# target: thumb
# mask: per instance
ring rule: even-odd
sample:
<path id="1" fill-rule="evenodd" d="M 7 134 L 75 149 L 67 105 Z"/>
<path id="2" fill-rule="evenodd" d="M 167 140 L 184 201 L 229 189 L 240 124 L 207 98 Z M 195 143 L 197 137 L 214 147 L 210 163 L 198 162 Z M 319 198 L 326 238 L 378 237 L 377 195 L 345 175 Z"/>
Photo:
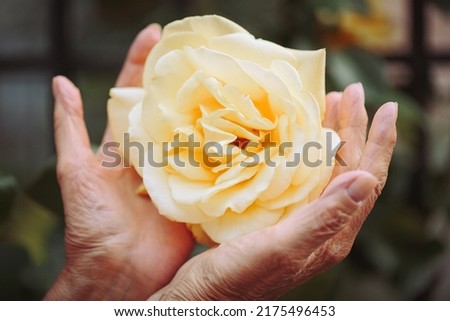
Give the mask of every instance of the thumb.
<path id="1" fill-rule="evenodd" d="M 54 115 L 54 127 L 55 143 L 58 162 L 57 169 L 59 175 L 74 170 L 74 167 L 83 166 L 90 162 L 93 156 L 88 135 L 83 115 L 83 109 L 81 96 L 79 90 L 74 86 L 72 82 L 65 77 L 59 75 L 53 79 L 53 91 L 55 100 Z"/>
<path id="2" fill-rule="evenodd" d="M 310 204 L 287 218 L 276 226 L 281 243 L 290 250 L 294 250 L 299 255 L 299 259 L 306 259 L 309 255 L 326 241 L 335 235 L 343 229 L 356 213 L 364 200 L 368 198 L 375 188 L 377 181 L 374 176 L 367 172 L 359 170 L 348 172 L 337 177 L 331 182 L 320 198 Z"/>
<path id="3" fill-rule="evenodd" d="M 150 24 L 137 35 L 130 48 L 123 66 L 116 83 L 116 87 L 142 87 L 142 82 L 143 70 L 145 62 L 149 53 L 159 40 L 161 36 L 161 26 L 157 24 Z"/>

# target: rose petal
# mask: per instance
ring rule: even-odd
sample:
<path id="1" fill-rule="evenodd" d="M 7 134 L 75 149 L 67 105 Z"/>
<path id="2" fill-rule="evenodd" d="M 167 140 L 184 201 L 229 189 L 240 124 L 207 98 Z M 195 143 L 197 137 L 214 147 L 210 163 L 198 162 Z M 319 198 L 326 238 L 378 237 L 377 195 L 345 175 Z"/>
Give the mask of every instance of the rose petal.
<path id="1" fill-rule="evenodd" d="M 175 106 L 176 110 L 180 113 L 189 113 L 199 108 L 200 105 L 211 101 L 212 99 L 210 93 L 201 85 L 197 79 L 199 72 L 195 72 L 191 77 L 184 82 L 178 91 L 175 98 Z"/>
<path id="2" fill-rule="evenodd" d="M 240 138 L 244 138 L 250 141 L 258 141 L 260 138 L 260 136 L 255 134 L 247 129 L 237 124 L 222 118 L 215 118 L 209 117 L 207 118 L 203 118 L 200 122 L 202 126 L 207 125 L 214 127 L 220 130 L 233 135 Z"/>
<path id="3" fill-rule="evenodd" d="M 272 200 L 276 198 L 280 195 L 284 193 L 291 185 L 292 179 L 295 172 L 297 168 L 286 166 L 287 160 L 279 158 L 279 163 L 276 167 L 274 175 L 269 185 L 264 192 L 259 195 L 258 199 L 263 202 Z"/>
<path id="4" fill-rule="evenodd" d="M 147 134 L 143 128 L 142 125 L 141 113 L 142 109 L 142 102 L 138 102 L 133 108 L 128 115 L 129 127 L 128 132 L 129 136 L 129 140 L 125 146 L 123 147 L 127 149 L 125 155 L 129 154 L 129 159 L 131 163 L 139 174 L 142 176 L 142 170 L 145 165 L 146 167 L 145 158 L 146 150 L 148 149 L 148 145 L 150 141 Z"/>
<path id="5" fill-rule="evenodd" d="M 190 153 L 187 151 L 182 151 L 177 154 L 177 160 L 175 160 L 175 157 L 169 157 L 168 162 L 174 172 L 181 175 L 186 178 L 195 181 L 203 181 L 208 182 L 215 181 L 218 175 L 214 174 L 210 169 L 203 166 L 201 158 L 195 157 L 194 153 Z"/>
<path id="6" fill-rule="evenodd" d="M 158 100 L 152 92 L 149 92 L 144 99 L 141 118 L 146 120 L 142 124 L 150 140 L 158 143 L 169 142 L 173 140 L 175 129 L 189 126 L 194 124 L 201 114 L 200 110 L 189 113 L 181 113 L 165 103 Z"/>
<path id="7" fill-rule="evenodd" d="M 239 165 L 235 166 L 233 166 L 229 168 L 218 176 L 214 183 L 217 185 L 222 184 L 226 182 L 235 180 L 239 177 L 245 175 L 248 171 L 248 175 L 252 175 L 251 177 L 255 175 L 257 172 L 259 168 L 258 166 L 246 167 Z"/>
<path id="8" fill-rule="evenodd" d="M 205 214 L 217 217 L 224 214 L 229 209 L 237 213 L 243 213 L 267 187 L 271 181 L 275 171 L 274 167 L 262 165 L 256 174 L 252 179 L 231 188 L 224 190 L 209 198 L 207 202 L 201 203 L 198 206 Z"/>
<path id="9" fill-rule="evenodd" d="M 242 126 L 256 130 L 269 131 L 275 128 L 276 124 L 276 121 L 272 122 L 272 121 L 264 117 L 256 118 L 245 118 L 245 116 L 234 108 L 229 108 L 219 109 L 209 106 L 201 105 L 202 115 L 206 118 L 223 118 L 238 124 Z"/>
<path id="10" fill-rule="evenodd" d="M 208 201 L 212 197 L 223 190 L 232 189 L 232 187 L 244 181 L 248 180 L 254 176 L 258 169 L 255 167 L 253 168 L 245 168 L 240 175 L 226 181 L 224 181 L 218 184 L 214 184 L 214 181 L 209 182 L 193 181 L 179 175 L 169 175 L 169 180 L 168 184 L 172 194 L 173 199 L 180 204 L 193 205 Z M 210 215 L 209 213 L 205 213 L 206 215 Z"/>
<path id="11" fill-rule="evenodd" d="M 212 219 L 212 218 L 202 213 L 197 206 L 190 206 L 185 204 L 181 204 L 175 201 L 172 195 L 169 185 L 169 173 L 159 167 L 149 166 L 145 166 L 143 169 L 143 178 L 144 184 L 155 205 L 161 214 L 175 221 L 195 224 L 198 223 L 206 222 Z M 162 152 L 159 146 L 155 145 L 153 151 L 153 156 L 158 163 L 162 160 L 160 156 Z"/>
<path id="12" fill-rule="evenodd" d="M 240 26 L 224 18 L 216 16 L 190 17 L 170 24 L 164 28 L 161 41 L 152 49 L 144 69 L 144 94 L 112 92 L 108 108 L 114 138 L 120 138 L 127 130 L 130 135 L 130 160 L 143 177 L 146 189 L 162 214 L 173 220 L 201 225 L 207 234 L 217 243 L 275 224 L 283 215 L 289 215 L 319 196 L 331 176 L 334 163 L 330 155 L 326 155 L 339 141 L 337 134 L 321 127 L 325 109 L 325 50 L 307 52 L 288 49 L 267 41 L 256 39 Z M 173 140 L 191 142 L 200 143 L 194 151 L 170 145 Z M 205 153 L 203 148 L 212 144 L 222 153 Z M 267 144 L 267 136 L 275 146 Z M 247 143 L 236 146 L 235 141 Z M 313 161 L 329 162 L 319 165 Z"/>
<path id="13" fill-rule="evenodd" d="M 293 99 L 296 107 L 297 115 L 297 123 L 308 128 L 314 132 L 319 132 L 321 128 L 321 122 L 319 105 L 312 94 L 308 92 L 304 91 L 300 91 Z"/>
<path id="14" fill-rule="evenodd" d="M 121 147 L 123 147 L 123 143 L 124 133 L 128 132 L 129 125 L 128 114 L 135 105 L 142 100 L 145 94 L 144 90 L 141 88 L 112 88 L 109 93 L 110 97 L 107 108 L 108 116 L 108 122 L 112 137 L 117 142 L 121 143 Z"/>
<path id="15" fill-rule="evenodd" d="M 269 69 L 273 60 L 283 60 L 293 65 L 297 64 L 295 54 L 283 47 L 274 43 L 260 39 L 256 39 L 252 34 L 237 33 L 233 33 L 218 37 L 210 38 L 208 44 L 210 48 L 224 53 L 238 60 L 247 61 L 251 61 L 265 68 Z"/>
<path id="16" fill-rule="evenodd" d="M 173 34 L 190 31 L 207 39 L 218 36 L 236 33 L 248 33 L 246 30 L 237 24 L 223 17 L 215 15 L 207 15 L 205 16 L 198 16 L 190 17 L 167 24 L 164 28 L 163 33 L 163 38 Z"/>
<path id="17" fill-rule="evenodd" d="M 225 154 L 220 157 L 209 157 L 213 160 L 217 160 L 221 162 L 221 164 L 212 168 L 213 173 L 218 173 L 227 170 L 232 167 L 239 166 L 246 160 L 248 160 L 249 157 L 245 155 L 242 151 L 237 145 L 226 145 Z"/>
<path id="18" fill-rule="evenodd" d="M 308 153 L 308 155 L 303 155 L 302 164 L 303 165 L 299 166 L 292 179 L 292 186 L 276 198 L 270 200 L 270 201 L 258 199 L 257 204 L 262 207 L 270 209 L 275 209 L 285 207 L 305 200 L 309 201 L 311 196 L 318 196 L 328 181 L 333 170 L 334 162 L 331 166 L 327 165 L 327 155 L 328 151 L 326 146 L 327 132 L 330 132 L 333 136 L 334 141 L 338 135 L 329 130 L 323 130 L 320 139 L 315 140 L 321 147 L 320 149 L 313 147 Z M 322 162 L 319 164 L 313 164 L 316 162 Z"/>
<path id="19" fill-rule="evenodd" d="M 306 91 L 311 93 L 317 101 L 319 105 L 321 114 L 321 121 L 325 116 L 325 69 L 326 53 L 324 49 L 314 51 L 294 50 L 290 50 L 295 56 L 297 60 L 296 68 L 302 80 L 303 89 Z"/>
<path id="20" fill-rule="evenodd" d="M 154 79 L 159 75 L 166 75 L 178 67 L 184 69 L 185 67 L 174 64 L 172 68 L 171 66 L 165 62 L 169 61 L 169 57 L 173 58 L 173 56 L 169 56 L 162 62 L 165 63 L 157 67 L 160 59 L 168 54 L 182 50 L 184 46 L 188 46 L 192 48 L 198 48 L 205 44 L 205 39 L 200 35 L 190 32 L 182 32 L 182 33 L 170 35 L 160 40 L 152 49 L 145 63 L 143 77 L 143 86 L 145 90 L 148 90 L 153 84 Z M 164 72 L 167 67 L 168 71 Z"/>
<path id="21" fill-rule="evenodd" d="M 184 51 L 187 57 L 196 70 L 200 70 L 204 72 L 204 77 L 198 79 L 206 86 L 210 85 L 214 86 L 218 86 L 214 83 L 207 83 L 213 78 L 223 83 L 237 87 L 243 92 L 252 97 L 260 97 L 264 95 L 264 93 L 255 82 L 241 67 L 237 61 L 231 57 L 220 52 L 203 47 L 195 49 L 185 46 Z"/>
<path id="22" fill-rule="evenodd" d="M 239 214 L 229 211 L 219 218 L 206 223 L 201 224 L 203 229 L 212 240 L 218 243 L 221 243 L 246 234 L 251 232 L 260 230 L 273 225 L 280 219 L 283 214 L 283 209 L 272 211 L 256 206 L 251 206 L 243 213 Z"/>
<path id="23" fill-rule="evenodd" d="M 216 145 L 216 144 L 220 145 L 220 148 L 225 148 L 225 146 L 232 142 L 236 140 L 237 136 L 234 134 L 227 132 L 209 124 L 203 120 L 200 120 L 200 123 L 202 126 L 204 137 L 204 144 L 212 143 L 210 144 L 212 145 Z"/>
<path id="24" fill-rule="evenodd" d="M 304 185 L 296 186 L 292 186 L 283 193 L 276 198 L 269 200 L 270 201 L 256 200 L 255 204 L 266 209 L 271 210 L 279 209 L 300 202 L 304 200 L 320 181 L 320 175 L 319 177 L 320 170 L 316 169 L 315 171 L 312 171 L 305 181 Z"/>
<path id="25" fill-rule="evenodd" d="M 286 61 L 277 59 L 272 61 L 270 68 L 285 84 L 290 93 L 291 96 L 295 96 L 301 91 L 303 90 L 301 80 L 297 70 L 290 64 Z"/>
<path id="26" fill-rule="evenodd" d="M 295 108 L 292 104 L 291 96 L 289 90 L 286 85 L 274 72 L 269 69 L 265 69 L 253 62 L 247 61 L 240 61 L 239 63 L 243 70 L 267 93 L 269 106 L 272 113 L 278 116 L 285 114 L 292 118 L 295 114 Z"/>

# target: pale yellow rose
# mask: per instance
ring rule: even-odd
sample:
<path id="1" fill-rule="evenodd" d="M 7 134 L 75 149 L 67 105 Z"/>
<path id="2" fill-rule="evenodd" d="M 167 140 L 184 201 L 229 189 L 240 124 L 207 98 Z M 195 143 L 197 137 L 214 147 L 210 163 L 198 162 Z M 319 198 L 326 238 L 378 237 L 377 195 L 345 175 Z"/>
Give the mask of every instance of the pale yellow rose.
<path id="1" fill-rule="evenodd" d="M 130 148 L 130 161 L 142 177 L 146 190 L 162 215 L 175 221 L 188 223 L 196 236 L 202 235 L 218 243 L 272 225 L 318 197 L 330 179 L 334 162 L 326 159 L 327 143 L 334 148 L 340 143 L 336 133 L 321 126 L 325 110 L 325 93 L 324 84 L 325 50 L 301 51 L 285 48 L 270 42 L 255 38 L 240 26 L 220 16 L 189 17 L 169 24 L 163 30 L 161 40 L 150 53 L 145 66 L 142 88 L 112 88 L 108 107 L 109 121 L 114 139 L 123 143 L 123 135 L 128 132 L 131 142 L 145 146 L 145 155 L 139 155 L 137 147 Z M 177 149 L 171 144 L 176 138 L 185 143 L 190 136 L 198 145 L 195 149 Z M 305 143 L 317 142 L 324 148 L 311 148 L 307 156 L 309 161 L 322 164 L 314 166 L 303 163 Z M 283 142 L 292 143 L 290 147 L 281 151 L 280 146 Z M 165 160 L 168 166 L 157 166 L 149 164 Z M 224 155 L 214 154 L 218 147 L 223 148 Z M 213 149 L 203 150 L 205 145 L 215 145 Z M 301 162 L 293 161 L 300 156 Z"/>

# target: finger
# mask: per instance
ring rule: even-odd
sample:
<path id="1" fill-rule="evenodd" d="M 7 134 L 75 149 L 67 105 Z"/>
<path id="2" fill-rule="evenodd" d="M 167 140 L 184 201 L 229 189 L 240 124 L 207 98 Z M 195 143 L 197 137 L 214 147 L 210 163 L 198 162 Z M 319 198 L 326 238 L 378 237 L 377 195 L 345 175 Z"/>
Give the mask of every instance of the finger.
<path id="1" fill-rule="evenodd" d="M 341 166 L 337 166 L 337 172 L 335 176 L 345 171 L 357 169 L 359 165 L 363 149 L 366 141 L 368 116 L 364 104 L 365 100 L 363 86 L 359 83 L 347 86 L 344 92 L 339 106 L 338 123 L 339 128 L 338 133 L 343 143 L 338 156 L 344 161 L 339 163 L 344 165 Z"/>
<path id="2" fill-rule="evenodd" d="M 151 24 L 140 32 L 132 43 L 121 71 L 116 82 L 116 87 L 141 87 L 142 83 L 143 71 L 146 59 L 151 50 L 158 41 L 159 41 L 161 33 L 161 26 L 157 24 Z M 108 141 L 113 140 L 109 129 L 109 125 L 108 123 L 104 134 L 101 145 Z M 102 160 L 102 155 L 100 152 L 96 154 L 100 161 Z"/>
<path id="3" fill-rule="evenodd" d="M 342 241 L 346 239 L 348 243 L 353 242 L 357 234 L 370 213 L 377 199 L 385 185 L 387 179 L 389 166 L 396 142 L 397 135 L 396 126 L 397 112 L 398 108 L 396 103 L 387 103 L 378 110 L 373 120 L 369 135 L 361 160 L 360 168 L 372 174 L 377 180 L 377 184 L 374 191 L 361 207 L 348 226 L 336 237 Z"/>
<path id="4" fill-rule="evenodd" d="M 373 174 L 378 180 L 377 194 L 379 195 L 387 180 L 388 170 L 397 138 L 396 122 L 398 114 L 398 107 L 396 103 L 390 102 L 382 106 L 375 115 L 371 127 L 368 138 L 361 160 L 360 168 Z"/>
<path id="5" fill-rule="evenodd" d="M 148 55 L 155 44 L 159 41 L 161 32 L 161 26 L 157 24 L 151 24 L 139 33 L 133 42 L 130 48 L 124 64 L 116 82 L 116 86 L 121 87 L 138 87 L 142 86 L 142 75 L 145 62 Z"/>
<path id="6" fill-rule="evenodd" d="M 58 169 L 59 173 L 73 169 L 73 166 L 84 165 L 93 156 L 87 131 L 83 116 L 83 109 L 81 96 L 79 90 L 74 86 L 72 82 L 65 77 L 61 76 L 57 76 L 53 80 L 52 86 L 55 99 L 54 116 L 54 127 L 55 143 L 58 162 Z"/>
<path id="7" fill-rule="evenodd" d="M 343 229 L 355 214 L 362 203 L 373 191 L 377 183 L 376 178 L 368 172 L 362 171 L 353 171 L 341 175 L 332 181 L 319 199 L 311 203 L 297 213 L 293 214 L 275 226 L 278 238 L 277 240 L 282 247 L 296 254 L 298 260 L 306 260 L 310 254 Z"/>
<path id="8" fill-rule="evenodd" d="M 386 182 L 389 164 L 391 159 L 396 140 L 396 130 L 395 125 L 397 117 L 397 104 L 393 103 L 387 103 L 381 107 L 374 117 L 367 142 L 361 158 L 360 168 L 372 174 L 376 180 L 376 184 L 374 189 L 358 209 L 351 219 L 341 231 L 337 233 L 314 252 L 308 259 L 304 267 L 305 273 L 299 276 L 302 283 L 314 275 L 332 266 L 344 258 L 350 250 L 356 237 L 367 217 L 371 211 Z M 331 185 L 327 190 L 331 190 Z"/>
<path id="9" fill-rule="evenodd" d="M 338 109 L 340 102 L 342 98 L 342 93 L 340 92 L 331 92 L 327 94 L 326 99 L 326 110 L 325 117 L 323 122 L 323 126 L 334 130 L 337 132 L 338 130 Z"/>

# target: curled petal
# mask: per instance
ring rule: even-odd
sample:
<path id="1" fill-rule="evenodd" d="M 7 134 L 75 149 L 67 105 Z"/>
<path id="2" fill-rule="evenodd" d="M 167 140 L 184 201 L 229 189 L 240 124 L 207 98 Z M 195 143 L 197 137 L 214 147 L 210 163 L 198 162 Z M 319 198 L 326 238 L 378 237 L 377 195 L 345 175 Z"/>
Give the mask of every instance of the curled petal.
<path id="1" fill-rule="evenodd" d="M 215 15 L 207 15 L 205 16 L 189 17 L 181 20 L 175 21 L 165 26 L 163 32 L 163 37 L 184 32 L 191 32 L 207 39 L 218 36 L 236 33 L 248 33 L 246 30 L 237 24 L 223 17 Z"/>
<path id="2" fill-rule="evenodd" d="M 319 105 L 321 114 L 321 120 L 323 120 L 325 116 L 325 63 L 326 61 L 324 48 L 316 51 L 290 50 L 295 56 L 297 61 L 296 68 L 302 80 L 303 89 L 308 92 L 312 93 Z"/>
<path id="3" fill-rule="evenodd" d="M 125 152 L 142 177 L 145 187 L 161 214 L 172 220 L 188 223 L 194 234 L 202 236 L 200 240 L 218 243 L 272 225 L 318 197 L 330 179 L 339 138 L 335 132 L 322 127 L 325 110 L 325 50 L 303 51 L 288 49 L 265 40 L 257 39 L 240 26 L 222 17 L 212 15 L 200 17 L 192 17 L 171 23 L 164 28 L 161 40 L 151 51 L 144 68 L 143 89 L 112 89 L 108 108 L 109 120 L 114 138 L 118 140 L 129 134 L 129 143 L 138 145 Z"/>
<path id="4" fill-rule="evenodd" d="M 269 210 L 254 205 L 249 208 L 243 213 L 239 214 L 229 211 L 219 218 L 215 220 L 201 224 L 201 226 L 208 236 L 217 243 L 221 243 L 229 240 L 273 225 L 278 222 L 283 214 L 284 209 L 274 210 Z"/>
<path id="5" fill-rule="evenodd" d="M 128 115 L 131 110 L 137 103 L 141 102 L 146 92 L 141 88 L 112 88 L 110 91 L 110 98 L 108 101 L 108 123 L 109 123 L 113 139 L 118 142 L 123 142 L 123 138 L 129 127 Z"/>

